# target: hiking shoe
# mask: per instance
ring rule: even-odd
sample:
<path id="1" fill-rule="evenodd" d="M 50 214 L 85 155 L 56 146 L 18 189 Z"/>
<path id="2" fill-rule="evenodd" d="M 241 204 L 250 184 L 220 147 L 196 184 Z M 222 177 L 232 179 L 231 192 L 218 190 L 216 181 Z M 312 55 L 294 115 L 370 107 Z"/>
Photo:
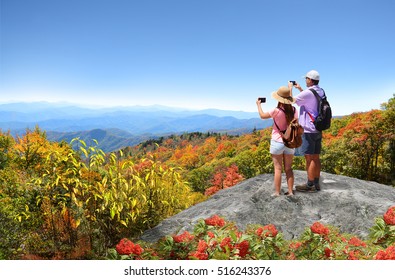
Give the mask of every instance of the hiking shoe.
<path id="1" fill-rule="evenodd" d="M 302 185 L 296 186 L 296 190 L 302 192 L 317 192 L 316 188 L 314 187 L 316 186 L 310 186 L 306 184 Z"/>
<path id="2" fill-rule="evenodd" d="M 320 191 L 321 190 L 320 185 L 315 185 L 315 187 L 316 191 Z"/>

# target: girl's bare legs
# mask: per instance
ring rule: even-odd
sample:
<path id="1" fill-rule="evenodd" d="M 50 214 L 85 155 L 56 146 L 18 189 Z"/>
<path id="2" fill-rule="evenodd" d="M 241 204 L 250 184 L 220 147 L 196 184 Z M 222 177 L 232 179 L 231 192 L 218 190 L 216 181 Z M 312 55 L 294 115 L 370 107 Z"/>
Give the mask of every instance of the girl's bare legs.
<path id="1" fill-rule="evenodd" d="M 281 185 L 282 168 L 283 162 L 283 155 L 276 155 L 272 154 L 272 157 L 274 165 L 274 179 L 275 195 L 280 195 Z"/>
<path id="2" fill-rule="evenodd" d="M 293 195 L 294 177 L 293 171 L 292 168 L 292 164 L 294 155 L 290 154 L 285 154 L 284 157 L 284 165 L 287 182 L 288 187 L 288 191 L 289 195 Z"/>

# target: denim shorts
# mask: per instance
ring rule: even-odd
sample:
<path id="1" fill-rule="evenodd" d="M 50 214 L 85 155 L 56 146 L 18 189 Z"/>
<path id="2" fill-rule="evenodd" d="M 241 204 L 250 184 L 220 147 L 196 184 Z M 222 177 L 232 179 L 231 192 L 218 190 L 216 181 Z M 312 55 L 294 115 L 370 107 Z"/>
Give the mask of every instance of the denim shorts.
<path id="1" fill-rule="evenodd" d="M 304 133 L 302 136 L 302 143 L 301 147 L 297 148 L 295 152 L 295 155 L 300 156 L 308 155 L 319 154 L 321 153 L 322 139 L 322 134 L 323 133 L 320 132 L 316 133 Z"/>
<path id="2" fill-rule="evenodd" d="M 284 144 L 284 143 L 273 140 L 271 140 L 270 147 L 270 153 L 274 155 L 287 154 L 291 154 L 293 155 L 295 151 L 295 149 L 286 147 Z"/>

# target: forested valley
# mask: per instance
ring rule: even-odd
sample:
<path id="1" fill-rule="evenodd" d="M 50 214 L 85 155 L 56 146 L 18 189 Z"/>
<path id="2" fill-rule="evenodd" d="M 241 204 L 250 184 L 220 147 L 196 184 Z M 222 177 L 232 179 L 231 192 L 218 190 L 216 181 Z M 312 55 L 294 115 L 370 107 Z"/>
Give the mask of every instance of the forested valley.
<path id="1" fill-rule="evenodd" d="M 38 126 L 35 130 L 27 131 L 23 136 L 14 138 L 9 132 L 0 131 L 0 259 L 105 259 L 108 250 L 125 237 L 138 239 L 142 232 L 157 225 L 160 221 L 202 201 L 222 189 L 232 187 L 243 180 L 265 173 L 273 173 L 273 165 L 269 151 L 271 128 L 255 130 L 250 133 L 237 136 L 215 133 L 185 133 L 148 141 L 110 153 L 105 153 L 97 147 L 98 142 L 87 143 L 77 138 L 70 143 L 49 141 L 44 132 Z M 381 109 L 358 113 L 333 119 L 331 128 L 325 131 L 323 136 L 322 171 L 395 186 L 394 166 L 395 160 L 395 94 Z M 294 169 L 304 170 L 305 164 L 303 157 L 294 157 Z"/>

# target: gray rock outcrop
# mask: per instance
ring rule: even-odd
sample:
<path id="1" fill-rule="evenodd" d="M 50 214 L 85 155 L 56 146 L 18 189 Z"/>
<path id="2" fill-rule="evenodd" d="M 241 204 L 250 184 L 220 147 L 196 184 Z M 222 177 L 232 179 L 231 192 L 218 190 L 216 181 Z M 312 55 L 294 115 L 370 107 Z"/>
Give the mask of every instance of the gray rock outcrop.
<path id="1" fill-rule="evenodd" d="M 244 229 L 248 224 L 258 224 L 262 225 L 273 224 L 283 233 L 286 239 L 298 238 L 305 228 L 318 221 L 326 225 L 332 225 L 338 227 L 341 232 L 353 234 L 365 239 L 374 223 L 374 219 L 383 215 L 389 207 L 395 205 L 395 188 L 385 185 L 327 173 L 321 173 L 321 191 L 316 193 L 307 193 L 295 192 L 296 196 L 290 197 L 283 195 L 276 197 L 271 197 L 274 190 L 273 183 L 273 174 L 265 174 L 246 180 L 231 188 L 222 190 L 205 201 L 187 209 L 163 221 L 157 226 L 147 231 L 142 235 L 141 239 L 150 242 L 154 242 L 167 235 L 177 234 L 186 230 L 191 231 L 198 220 L 205 219 L 214 215 L 218 215 L 229 221 L 235 222 L 240 229 Z M 295 185 L 306 183 L 306 171 L 294 171 L 295 177 Z M 284 176 L 282 182 L 282 190 L 287 191 Z"/>

